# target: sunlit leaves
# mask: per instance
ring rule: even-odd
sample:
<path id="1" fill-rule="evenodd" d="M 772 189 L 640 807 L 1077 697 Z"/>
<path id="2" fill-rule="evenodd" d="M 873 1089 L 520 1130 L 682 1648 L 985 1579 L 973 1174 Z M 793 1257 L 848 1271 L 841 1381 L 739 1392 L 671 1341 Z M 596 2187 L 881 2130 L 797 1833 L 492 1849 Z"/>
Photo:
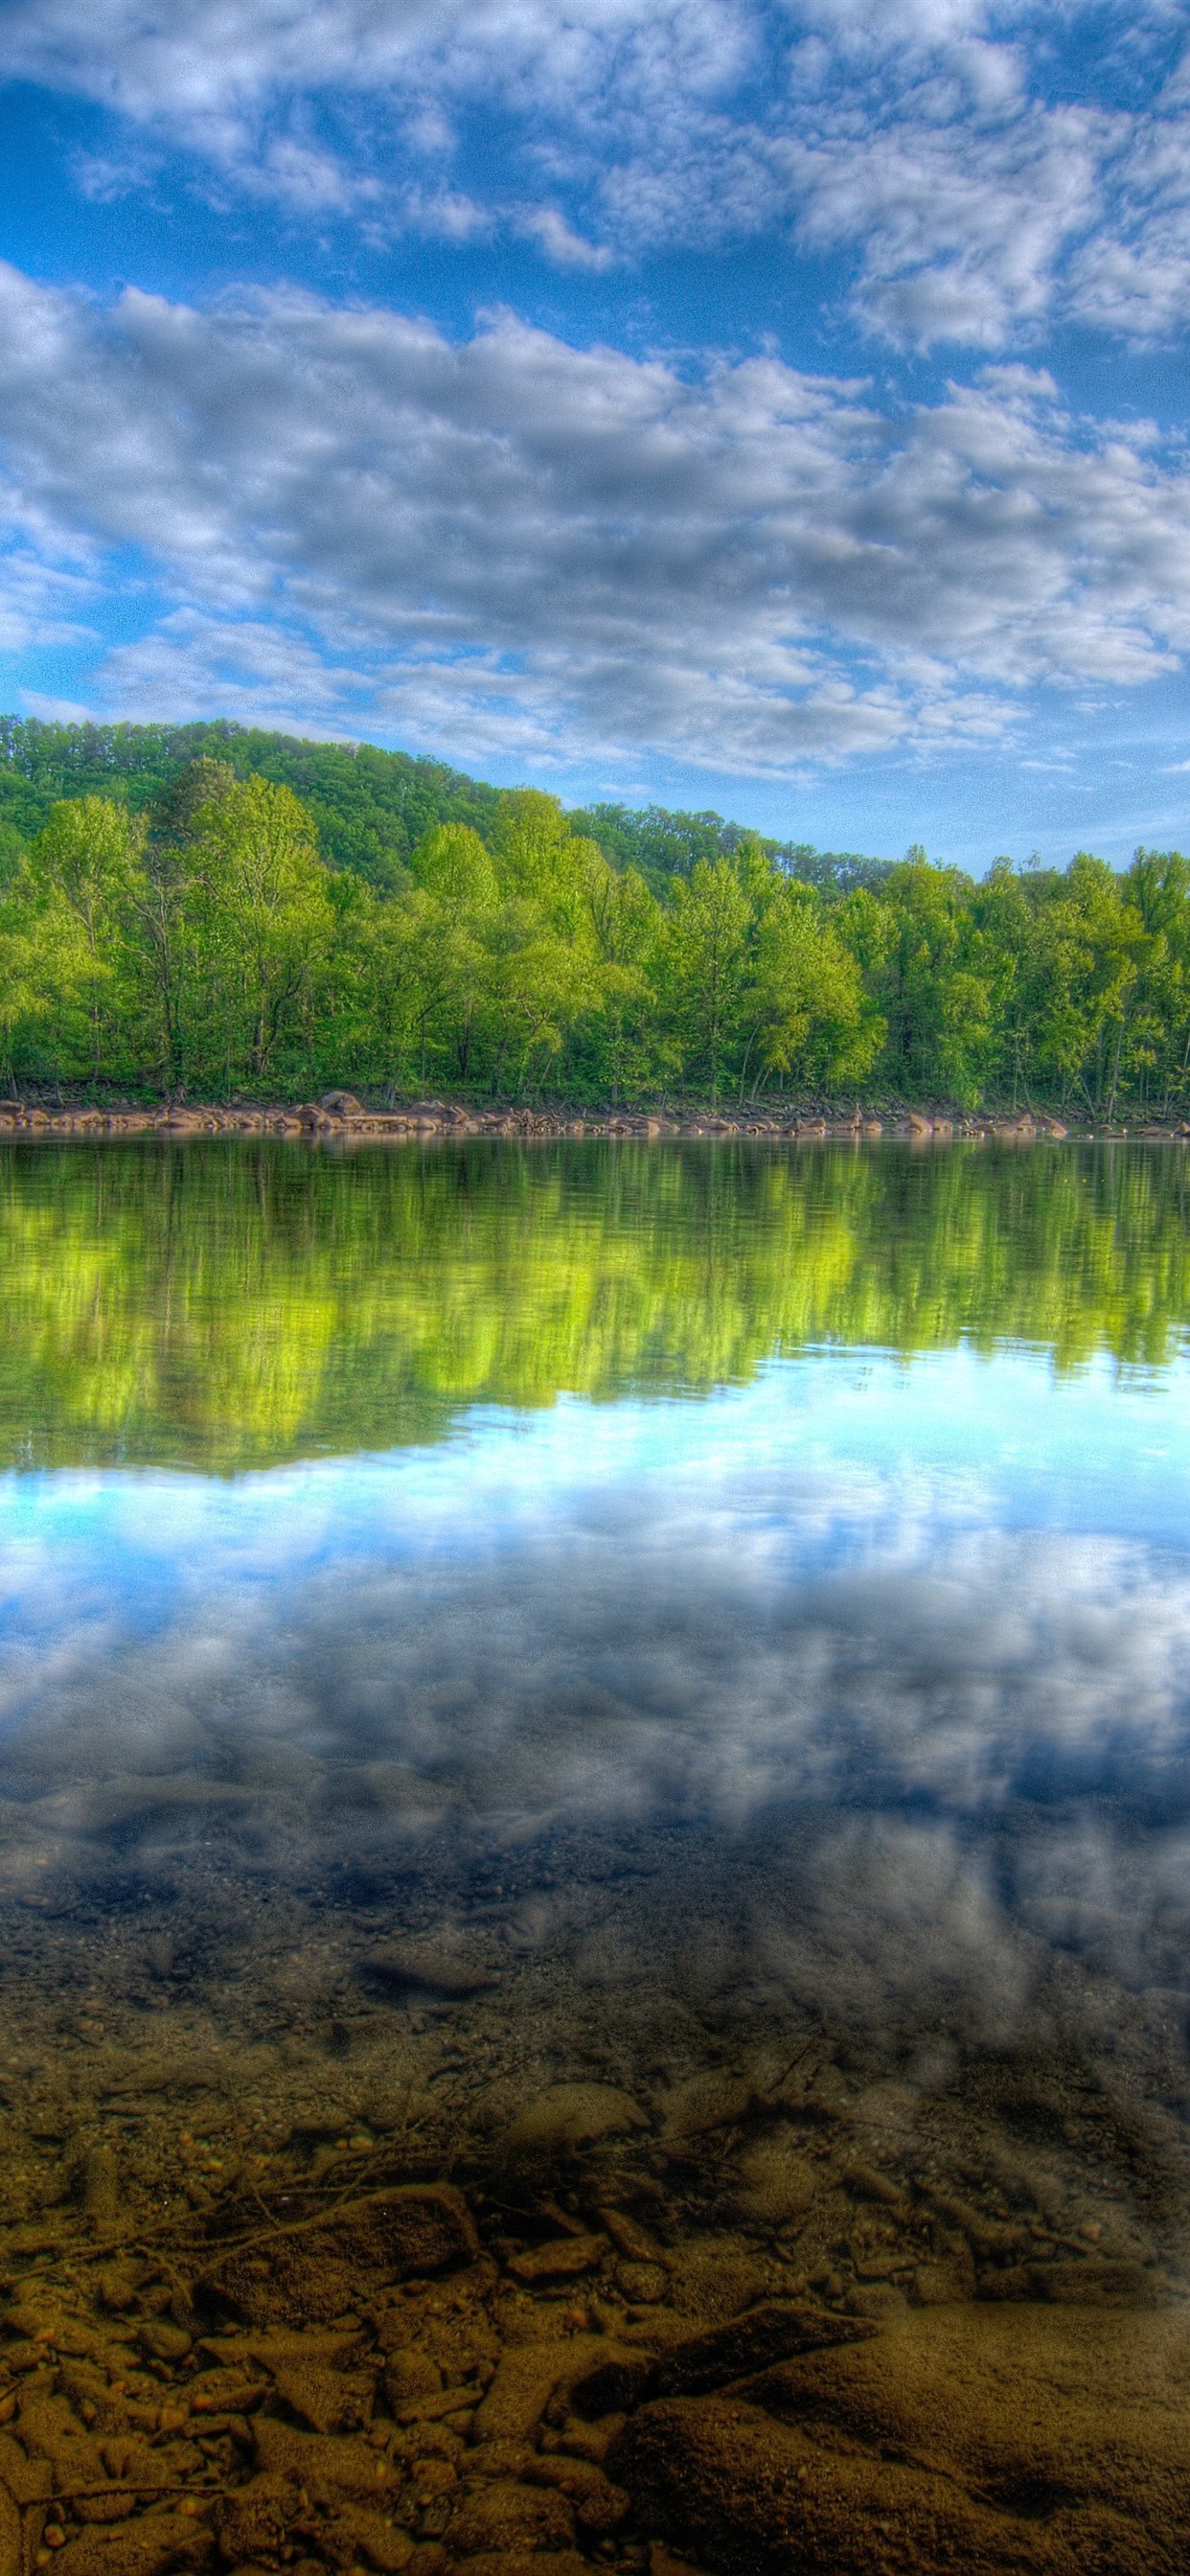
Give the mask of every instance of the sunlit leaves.
<path id="1" fill-rule="evenodd" d="M 539 789 L 496 794 L 482 825 L 449 815 L 431 826 L 388 882 L 326 863 L 311 812 L 288 786 L 201 757 L 170 777 L 142 818 L 93 792 L 58 804 L 28 851 L 16 840 L 0 881 L 0 1022 L 9 1079 L 217 1094 L 295 1095 L 342 1082 L 392 1097 L 413 1087 L 603 1103 L 676 1094 L 740 1104 L 873 1093 L 885 1102 L 1056 1107 L 1105 1119 L 1190 1106 L 1190 866 L 1178 853 L 1141 850 L 1124 877 L 1082 852 L 1065 873 L 996 866 L 980 884 L 912 849 L 904 862 L 863 876 L 850 861 L 791 876 L 779 846 L 726 826 L 675 875 L 625 866 L 623 814 L 607 851 Z M 715 817 L 683 818 L 706 838 Z"/>

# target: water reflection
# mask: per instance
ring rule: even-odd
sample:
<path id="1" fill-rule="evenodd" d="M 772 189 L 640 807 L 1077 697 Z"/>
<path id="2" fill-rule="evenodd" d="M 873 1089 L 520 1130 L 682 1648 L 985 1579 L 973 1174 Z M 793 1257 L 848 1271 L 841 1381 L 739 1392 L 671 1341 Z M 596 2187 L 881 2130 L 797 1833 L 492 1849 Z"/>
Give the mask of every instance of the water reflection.
<path id="1" fill-rule="evenodd" d="M 598 1400 L 746 1382 L 769 1358 L 821 1343 L 913 1352 L 1021 1341 L 1045 1347 L 1063 1369 L 1104 1351 L 1131 1365 L 1164 1366 L 1181 1347 L 1190 1310 L 1187 1164 L 1175 1149 L 955 1150 L 924 1158 L 899 1149 L 816 1148 L 803 1155 L 748 1146 L 479 1146 L 360 1156 L 347 1166 L 296 1148 L 192 1143 L 181 1148 L 0 1148 L 0 1234 L 6 1328 L 0 1358 L 0 1458 L 21 1466 L 159 1460 L 224 1473 L 298 1456 L 435 1440 L 468 1405 L 542 1406 L 564 1391 Z"/>
<path id="2" fill-rule="evenodd" d="M 650 2343 L 794 2289 L 835 2325 L 908 2331 L 937 2308 L 1178 2306 L 1190 2292 L 1190 1374 L 1182 1160 L 1139 1152 L 1025 1157 L 467 1150 L 420 1163 L 218 1149 L 9 1158 L 5 1450 L 0 1667 L 0 1858 L 14 2259 L 43 2251 L 97 2137 L 109 2142 L 135 2206 L 210 2243 L 367 2182 L 455 2171 L 486 2204 L 497 2258 L 533 2281 L 533 2231 L 621 2226 L 580 2331 Z M 1164 2565 L 1128 2537 L 1052 2559 L 1034 2472 L 1013 2471 L 1013 2521 L 988 2566 Z M 787 2563 L 737 2532 L 707 2565 Z M 1080 2384 L 1063 2326 L 1042 2372 Z M 978 2336 L 945 2369 L 996 2377 Z M 1144 2343 L 1162 2406 L 1180 2363 Z M 871 2521 L 842 2566 L 883 2568 Z"/>
<path id="3" fill-rule="evenodd" d="M 567 1405 L 536 1421 L 484 1412 L 436 1450 L 212 1484 L 189 1477 L 57 1474 L 11 1485 L 0 1782 L 8 1884 L 64 1904 L 169 1890 L 188 1865 L 316 1894 L 352 1883 L 393 1900 L 423 1868 L 447 1872 L 459 1921 L 493 1857 L 566 1839 L 572 1872 L 609 1837 L 648 1859 L 654 1939 L 665 1946 L 693 1864 L 748 1888 L 746 1951 L 773 1976 L 830 1921 L 830 1962 L 786 1973 L 802 2002 L 913 2033 L 1011 2024 L 1038 1940 L 1126 1983 L 1181 1992 L 1187 1980 L 1190 1570 L 1187 1550 L 1189 1370 L 1123 1387 L 1102 1369 L 1062 1381 L 1039 1359 L 923 1361 L 913 1372 L 874 1353 L 775 1363 L 760 1385 L 699 1403 Z"/>

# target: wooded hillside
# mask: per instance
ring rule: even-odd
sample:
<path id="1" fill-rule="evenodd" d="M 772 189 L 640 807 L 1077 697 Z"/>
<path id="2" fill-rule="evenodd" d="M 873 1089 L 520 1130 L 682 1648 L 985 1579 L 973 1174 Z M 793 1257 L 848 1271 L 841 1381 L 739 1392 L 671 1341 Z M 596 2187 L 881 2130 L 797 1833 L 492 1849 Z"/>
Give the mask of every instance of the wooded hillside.
<path id="1" fill-rule="evenodd" d="M 5 1082 L 212 1095 L 307 1092 L 326 1084 L 613 1100 L 680 1093 L 714 1099 L 867 1097 L 1071 1108 L 1109 1119 L 1127 1107 L 1166 1116 L 1190 1098 L 1190 865 L 1179 853 L 1140 851 L 1124 873 L 1083 852 L 1062 872 L 998 862 L 983 881 L 931 863 L 917 847 L 897 864 L 767 840 L 718 816 L 604 805 L 572 814 L 537 789 L 502 791 L 430 760 L 225 726 L 75 727 L 0 723 L 0 1047 Z"/>

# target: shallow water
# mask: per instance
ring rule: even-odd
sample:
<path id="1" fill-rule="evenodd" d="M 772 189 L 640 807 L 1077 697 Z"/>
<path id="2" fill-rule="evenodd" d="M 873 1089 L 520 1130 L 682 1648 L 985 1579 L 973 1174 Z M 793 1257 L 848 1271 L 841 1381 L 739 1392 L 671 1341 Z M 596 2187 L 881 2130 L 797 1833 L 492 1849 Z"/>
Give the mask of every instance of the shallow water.
<path id="1" fill-rule="evenodd" d="M 1004 2526 L 947 2538 L 969 2564 L 1173 2566 L 1141 2468 L 1185 2359 L 1190 2271 L 1190 1262 L 1186 1157 L 1175 1147 L 466 1146 L 334 1156 L 295 1145 L 1 1148 L 0 1859 L 12 2391 L 39 2385 L 80 2333 L 112 2376 L 88 2266 L 119 2243 L 143 2268 L 125 2315 L 172 2315 L 183 2349 L 156 2377 L 198 2375 L 210 2249 L 411 2177 L 455 2176 L 482 2228 L 493 2352 L 549 2335 L 658 2353 L 761 2302 L 936 2349 L 949 2384 L 964 2333 L 984 2465 L 939 2469 Z M 1109 2382 L 1140 2370 L 1127 2526 L 1102 2532 L 1089 2485 L 1065 2496 L 1025 2470 L 987 2466 L 1012 2412 L 988 2337 L 1006 2304 L 1025 2331 L 1115 2335 Z M 625 2457 L 625 2514 L 577 2535 L 586 2556 L 661 2567 L 666 2536 L 708 2567 L 937 2565 L 907 2505 L 901 2558 L 870 2498 L 814 2537 L 676 2504 L 644 2454 Z M 400 2489 L 400 2412 L 380 2398 L 399 2547 L 324 2520 L 300 2542 L 313 2564 L 481 2562 L 493 2533 L 468 2503 L 469 2409 Z M 200 2500 L 195 2548 L 213 2547 L 221 2494 L 269 2465 L 246 2414 L 178 2472 Z M 856 2455 L 858 2398 L 767 2395 L 761 2429 L 814 2411 Z M 306 2424 L 260 2363 L 252 2423 Z M 1103 2354 L 1075 2346 L 1096 2448 Z M 62 2509 L 67 2564 L 88 2576 L 97 2542 Z M 571 2545 L 514 2519 L 495 2554 Z M 1190 2499 L 1190 2462 L 1163 2456 L 1161 2493 Z M 141 2488 L 118 2551 L 164 2509 Z M 411 2308 L 408 2339 L 430 2350 L 433 2319 Z M 872 2459 L 918 2455 L 904 2426 Z M 261 2538 L 222 2555 L 273 2563 Z M 1036 2365 L 1069 2387 L 1071 2353 Z M 568 2234 L 585 2261 L 549 2268 Z"/>

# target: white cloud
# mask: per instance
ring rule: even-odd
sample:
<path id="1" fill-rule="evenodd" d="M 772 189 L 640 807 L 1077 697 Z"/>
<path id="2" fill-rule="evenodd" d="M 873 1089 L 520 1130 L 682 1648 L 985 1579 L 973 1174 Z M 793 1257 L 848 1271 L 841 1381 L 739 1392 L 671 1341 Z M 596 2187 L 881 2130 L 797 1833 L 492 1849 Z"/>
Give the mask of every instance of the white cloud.
<path id="1" fill-rule="evenodd" d="M 567 103 L 603 91 L 620 76 L 662 84 L 679 72 L 684 87 L 710 94 L 739 77 L 751 51 L 750 14 L 744 0 L 569 0 L 561 7 L 539 0 L 404 0 L 400 8 L 377 8 L 371 0 L 176 0 L 115 0 L 100 14 L 80 0 L 8 0 L 3 16 L 8 73 L 115 105 L 134 117 L 169 117 L 216 132 L 267 94 L 334 88 L 361 92 L 394 89 L 425 97 L 481 95 L 492 90 Z"/>
<path id="2" fill-rule="evenodd" d="M 291 209 L 312 215 L 344 213 L 377 204 L 384 192 L 375 174 L 352 172 L 338 157 L 290 135 L 273 138 L 261 167 L 251 175 L 260 192 L 283 199 Z"/>
<path id="3" fill-rule="evenodd" d="M 1182 334 L 1190 308 L 1190 111 L 1182 88 L 1159 103 L 1159 113 L 1134 122 L 1113 168 L 1114 192 L 1113 220 L 1084 241 L 1073 264 L 1069 285 L 1070 304 L 1077 317 L 1103 329 L 1138 339 L 1158 340 Z"/>
<path id="4" fill-rule="evenodd" d="M 863 267 L 855 289 L 856 305 L 892 338 L 913 344 L 943 341 L 994 349 L 1043 317 L 1052 298 L 1056 267 L 1065 244 L 1085 229 L 1095 209 L 1098 162 L 1102 155 L 1105 120 L 1074 111 L 1020 116 L 989 131 L 967 130 L 960 151 L 953 126 L 933 127 L 905 119 L 872 136 L 861 154 L 847 133 L 790 148 L 789 165 L 797 196 L 801 234 L 812 247 L 862 241 Z"/>
<path id="5" fill-rule="evenodd" d="M 1170 65 L 1179 22 L 1162 0 L 1073 0 L 1059 13 L 1016 0 L 995 9 L 978 0 L 726 0 L 467 0 L 381 9 L 360 0 L 113 0 L 100 12 L 76 0 L 0 0 L 7 73 L 100 102 L 160 146 L 170 136 L 255 194 L 274 194 L 294 217 L 340 216 L 466 239 L 504 225 L 532 236 L 556 263 L 597 267 L 660 243 L 782 232 L 851 261 L 855 312 L 894 340 L 998 348 L 1062 315 L 1135 338 L 1161 337 L 1184 327 L 1190 269 L 1186 78 Z M 473 109 L 508 133 L 498 190 L 451 165 L 460 127 Z M 96 152 L 89 183 L 99 193 L 135 182 L 137 152 Z M 350 145 L 330 130 L 350 110 Z"/>
<path id="6" fill-rule="evenodd" d="M 559 266 L 600 271 L 613 265 L 615 254 L 605 245 L 596 245 L 574 232 L 555 208 L 526 209 L 516 226 L 525 236 L 537 240 L 547 257 Z"/>
<path id="7" fill-rule="evenodd" d="M 169 598 L 165 618 L 108 657 L 104 689 L 137 708 L 255 706 L 334 730 L 360 729 L 368 712 L 459 752 L 496 749 L 561 759 L 647 749 L 726 769 L 780 771 L 805 758 L 992 737 L 1012 721 L 1013 693 L 1043 681 L 1133 684 L 1173 666 L 1190 645 L 1190 470 L 1146 428 L 1093 430 L 1069 417 L 1047 375 L 1011 366 L 902 416 L 883 413 L 858 388 L 757 359 L 690 372 L 601 348 L 582 352 L 505 314 L 460 345 L 395 312 L 278 293 L 203 312 L 129 291 L 111 311 L 45 289 L 0 272 L 0 430 L 42 565 L 132 549 Z"/>
<path id="8" fill-rule="evenodd" d="M 76 724 L 89 722 L 93 714 L 90 707 L 79 701 L 45 694 L 26 688 L 22 693 L 25 713 L 47 723 Z"/>

